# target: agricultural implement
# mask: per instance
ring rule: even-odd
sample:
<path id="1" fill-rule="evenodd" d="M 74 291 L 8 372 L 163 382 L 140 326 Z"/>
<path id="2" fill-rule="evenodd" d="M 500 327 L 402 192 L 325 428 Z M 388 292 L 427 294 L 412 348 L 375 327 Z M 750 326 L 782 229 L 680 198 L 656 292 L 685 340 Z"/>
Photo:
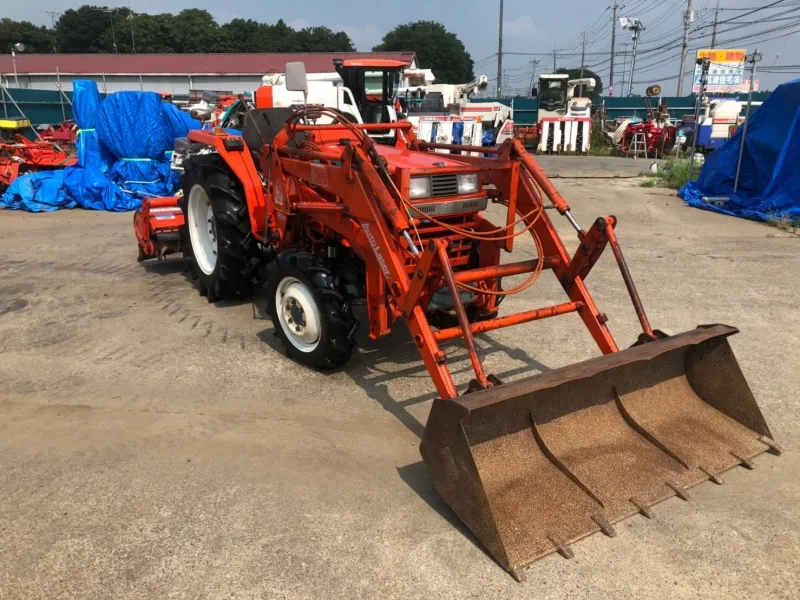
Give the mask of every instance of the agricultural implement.
<path id="1" fill-rule="evenodd" d="M 191 131 L 183 162 L 183 196 L 163 203 L 181 209 L 186 221 L 179 229 L 184 256 L 202 294 L 210 301 L 263 289 L 276 335 L 296 361 L 319 369 L 342 367 L 353 352 L 358 324 L 352 312 L 353 300 L 365 299 L 369 338 L 380 338 L 403 320 L 437 390 L 421 445 L 421 452 L 436 489 L 502 567 L 519 579 L 524 566 L 554 551 L 569 558 L 572 543 L 599 530 L 613 537 L 615 523 L 638 512 L 650 518 L 653 505 L 674 495 L 686 500 L 688 488 L 707 480 L 721 483 L 720 473 L 739 465 L 752 468 L 752 458 L 766 451 L 780 453 L 726 339 L 738 330 L 724 325 L 710 325 L 670 337 L 651 326 L 618 243 L 614 216 L 600 217 L 584 228 L 574 219 L 569 206 L 517 139 L 495 147 L 462 148 L 462 156 L 435 153 L 453 148 L 415 140 L 410 123 L 356 124 L 331 107 L 253 109 L 247 113 L 242 138 L 221 131 Z M 475 335 L 565 314 L 578 315 L 603 356 L 508 383 L 486 372 L 476 347 Z M 642 329 L 632 348 L 620 349 L 585 284 L 605 248 L 612 251 Z M 551 271 L 567 295 L 563 303 L 500 315 L 500 300 L 532 286 L 544 271 Z M 457 387 L 441 343 L 462 339 L 474 374 L 466 387 Z M 568 220 L 578 239 L 573 253 L 568 252 L 545 208 Z M 520 235 L 531 237 L 536 257 L 501 262 L 501 255 L 514 251 Z M 303 65 L 287 64 L 287 86 L 305 90 Z M 393 144 L 379 145 L 366 132 L 394 129 Z M 497 225 L 488 219 L 489 202 L 503 211 Z M 523 283 L 508 284 L 511 276 L 525 276 Z"/>
<path id="2" fill-rule="evenodd" d="M 4 191 L 18 176 L 26 173 L 44 170 L 53 170 L 65 167 L 75 163 L 75 157 L 52 141 L 31 141 L 18 131 L 30 127 L 30 122 L 25 119 L 0 119 L 0 129 L 3 133 L 0 137 L 0 192 Z"/>
<path id="3" fill-rule="evenodd" d="M 644 100 L 648 117 L 642 122 L 629 124 L 623 133 L 620 142 L 620 149 L 623 154 L 636 156 L 641 153 L 654 158 L 662 158 L 675 147 L 677 132 L 677 127 L 671 123 L 666 103 L 660 103 L 657 110 L 652 107 L 651 98 L 661 94 L 661 86 L 655 85 L 647 88 Z"/>

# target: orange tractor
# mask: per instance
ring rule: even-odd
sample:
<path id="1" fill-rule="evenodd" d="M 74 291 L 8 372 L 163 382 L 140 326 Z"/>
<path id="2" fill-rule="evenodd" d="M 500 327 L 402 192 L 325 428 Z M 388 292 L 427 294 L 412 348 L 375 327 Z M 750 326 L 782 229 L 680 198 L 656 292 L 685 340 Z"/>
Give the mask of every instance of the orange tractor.
<path id="1" fill-rule="evenodd" d="M 651 327 L 616 239 L 614 217 L 600 217 L 584 229 L 574 219 L 567 204 L 520 142 L 513 139 L 496 148 L 458 148 L 492 155 L 488 157 L 435 153 L 450 147 L 415 140 L 410 123 L 355 124 L 335 108 L 315 107 L 252 109 L 247 114 L 242 138 L 215 132 L 191 131 L 184 161 L 183 194 L 176 202 L 186 220 L 179 228 L 180 246 L 201 290 L 211 300 L 264 290 L 276 334 L 297 361 L 315 368 L 343 367 L 353 351 L 358 323 L 351 310 L 355 300 L 366 300 L 366 329 L 374 340 L 404 321 L 437 390 L 420 449 L 436 489 L 501 566 L 520 579 L 522 567 L 553 551 L 571 557 L 571 543 L 597 531 L 614 536 L 614 523 L 637 513 L 652 516 L 651 506 L 671 496 L 687 497 L 687 489 L 738 465 L 752 466 L 751 458 L 765 451 L 779 452 L 726 338 L 737 331 L 725 325 L 708 325 L 671 337 Z M 507 383 L 485 371 L 473 338 L 488 331 L 571 313 L 579 315 L 603 357 Z M 643 330 L 633 348 L 620 349 L 585 284 L 605 247 L 610 246 Z M 564 303 L 500 315 L 500 300 L 530 287 L 545 270 L 553 273 L 567 295 Z M 475 375 L 465 389 L 458 390 L 441 343 L 462 338 Z M 552 209 L 569 221 L 578 238 L 573 254 L 565 247 L 545 209 Z M 537 257 L 501 262 L 501 256 L 514 251 L 519 236 L 531 236 Z M 303 64 L 288 64 L 286 77 L 290 89 L 306 89 Z M 367 133 L 390 128 L 397 133 L 392 144 L 378 145 Z M 489 202 L 506 214 L 494 224 L 487 215 Z M 526 276 L 522 284 L 502 285 L 511 276 Z"/>

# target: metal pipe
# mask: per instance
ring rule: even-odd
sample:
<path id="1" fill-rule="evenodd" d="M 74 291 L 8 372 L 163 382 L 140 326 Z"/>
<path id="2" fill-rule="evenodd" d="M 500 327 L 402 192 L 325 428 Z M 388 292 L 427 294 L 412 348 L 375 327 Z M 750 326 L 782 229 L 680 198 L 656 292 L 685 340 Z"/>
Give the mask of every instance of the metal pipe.
<path id="1" fill-rule="evenodd" d="M 694 165 L 694 155 L 696 150 L 697 140 L 699 136 L 699 122 L 700 108 L 704 94 L 708 76 L 708 72 L 710 65 L 709 59 L 702 59 L 703 61 L 701 70 L 700 87 L 696 101 L 695 108 L 694 132 L 692 138 L 692 142 L 689 159 L 688 172 L 688 181 L 692 180 L 693 169 Z"/>
<path id="2" fill-rule="evenodd" d="M 419 142 L 417 146 L 420 150 L 432 149 L 455 150 L 459 150 L 465 152 L 478 152 L 482 154 L 497 154 L 500 148 L 496 147 L 469 146 L 450 144 L 443 144 L 424 142 Z"/>
<path id="3" fill-rule="evenodd" d="M 523 274 L 533 272 L 537 267 L 539 262 L 537 258 L 531 260 L 473 269 L 466 271 L 455 273 L 455 278 L 458 283 L 469 283 L 486 280 Z M 560 262 L 558 259 L 546 257 L 544 260 L 543 269 L 554 269 Z"/>
<path id="4" fill-rule="evenodd" d="M 301 132 L 308 131 L 317 131 L 348 130 L 354 128 L 365 131 L 386 130 L 394 129 L 403 130 L 412 130 L 412 124 L 407 121 L 392 123 L 368 123 L 364 124 L 358 123 L 351 123 L 343 124 L 339 123 L 331 124 L 314 125 L 304 124 L 298 124 L 292 127 L 293 130 Z"/>
<path id="5" fill-rule="evenodd" d="M 8 94 L 8 98 L 17 110 L 22 118 L 27 119 L 26 115 L 5 86 L 0 82 L 0 88 L 2 88 L 4 94 Z M 43 139 L 31 122 L 30 127 L 38 139 L 39 141 L 43 142 Z"/>
<path id="6" fill-rule="evenodd" d="M 403 229 L 402 234 L 409 248 L 413 255 L 418 256 L 420 253 L 418 249 L 412 239 L 408 231 Z"/>
<path id="7" fill-rule="evenodd" d="M 478 381 L 484 388 L 489 387 L 489 383 L 482 365 L 478 356 L 470 325 L 457 287 L 446 249 L 444 245 L 438 245 L 438 251 L 439 259 L 443 273 L 444 278 L 450 293 L 459 324 L 459 330 L 464 339 L 470 359 Z"/>
<path id="8" fill-rule="evenodd" d="M 59 99 L 62 112 L 62 122 L 66 120 L 66 116 L 64 104 L 64 96 L 60 80 L 60 71 L 58 65 L 56 66 L 57 80 L 57 87 L 60 94 Z"/>
<path id="9" fill-rule="evenodd" d="M 623 280 L 627 289 L 644 334 L 651 338 L 655 339 L 655 335 L 651 327 L 638 293 L 616 237 L 614 229 L 611 223 L 606 224 L 606 234 L 616 260 L 620 269 Z"/>
<path id="10" fill-rule="evenodd" d="M 761 60 L 761 55 L 756 48 L 752 56 L 752 66 L 745 117 L 740 144 L 734 188 L 734 195 L 738 192 L 740 178 L 740 174 L 743 157 L 744 145 L 748 127 L 751 105 L 752 107 L 752 97 L 756 72 L 756 63 Z"/>
<path id="11" fill-rule="evenodd" d="M 19 88 L 19 83 L 16 62 L 16 55 L 15 48 L 12 46 L 11 52 L 12 56 L 13 69 L 14 73 L 15 81 L 15 87 Z"/>
<path id="12" fill-rule="evenodd" d="M 571 213 L 568 209 L 564 214 L 564 215 L 573 227 L 579 233 L 583 231 L 579 224 L 577 222 L 571 214 Z"/>
<path id="13" fill-rule="evenodd" d="M 470 333 L 476 334 L 542 319 L 576 312 L 584 308 L 584 303 L 576 301 L 509 315 L 485 321 L 477 322 L 470 325 Z M 435 339 L 440 342 L 457 338 L 461 336 L 462 332 L 460 327 L 453 327 L 433 332 Z"/>

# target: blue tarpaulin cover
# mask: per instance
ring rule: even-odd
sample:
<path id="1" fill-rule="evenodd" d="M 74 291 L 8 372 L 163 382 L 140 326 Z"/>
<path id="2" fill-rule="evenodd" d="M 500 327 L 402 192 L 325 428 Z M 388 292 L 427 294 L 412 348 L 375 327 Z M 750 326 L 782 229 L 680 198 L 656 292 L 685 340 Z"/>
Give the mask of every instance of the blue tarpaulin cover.
<path id="1" fill-rule="evenodd" d="M 60 171 L 34 173 L 17 178 L 0 198 L 0 207 L 38 212 L 77 207 L 96 210 L 126 211 L 139 209 L 142 197 L 172 196 L 179 188 L 177 174 L 170 170 L 170 152 L 176 137 L 184 137 L 191 129 L 200 129 L 201 124 L 172 105 L 163 103 L 159 95 L 151 92 L 120 92 L 109 96 L 101 102 L 95 81 L 74 81 L 73 111 L 80 131 L 77 142 L 78 164 Z"/>
<path id="2" fill-rule="evenodd" d="M 756 112 L 751 115 L 745 140 L 738 193 L 733 194 L 739 150 L 743 131 L 742 127 L 722 146 L 708 156 L 697 180 L 680 189 L 679 194 L 691 206 L 747 218 L 761 220 L 786 215 L 791 218 L 800 218 L 800 79 L 780 85 Z M 730 197 L 729 201 L 721 205 L 703 202 L 703 197 Z"/>
<path id="3" fill-rule="evenodd" d="M 109 157 L 106 150 L 100 146 L 96 129 L 96 116 L 101 101 L 96 82 L 84 80 L 74 80 L 73 85 L 73 114 L 78 128 L 76 141 L 77 159 L 78 166 L 85 167 L 93 167 L 105 172 L 108 168 Z"/>

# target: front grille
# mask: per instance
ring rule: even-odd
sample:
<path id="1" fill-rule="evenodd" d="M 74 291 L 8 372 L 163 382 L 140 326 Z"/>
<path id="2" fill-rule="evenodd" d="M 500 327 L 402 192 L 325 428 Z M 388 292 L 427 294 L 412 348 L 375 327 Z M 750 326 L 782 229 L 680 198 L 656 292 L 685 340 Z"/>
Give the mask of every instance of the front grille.
<path id="1" fill-rule="evenodd" d="M 458 195 L 458 185 L 457 174 L 444 174 L 442 175 L 435 175 L 431 177 L 432 197 L 437 197 L 454 196 Z"/>
<path id="2" fill-rule="evenodd" d="M 469 212 L 482 211 L 486 209 L 488 204 L 488 197 L 460 200 L 430 202 L 428 203 L 415 203 L 414 205 L 417 210 L 427 215 L 448 215 Z"/>

